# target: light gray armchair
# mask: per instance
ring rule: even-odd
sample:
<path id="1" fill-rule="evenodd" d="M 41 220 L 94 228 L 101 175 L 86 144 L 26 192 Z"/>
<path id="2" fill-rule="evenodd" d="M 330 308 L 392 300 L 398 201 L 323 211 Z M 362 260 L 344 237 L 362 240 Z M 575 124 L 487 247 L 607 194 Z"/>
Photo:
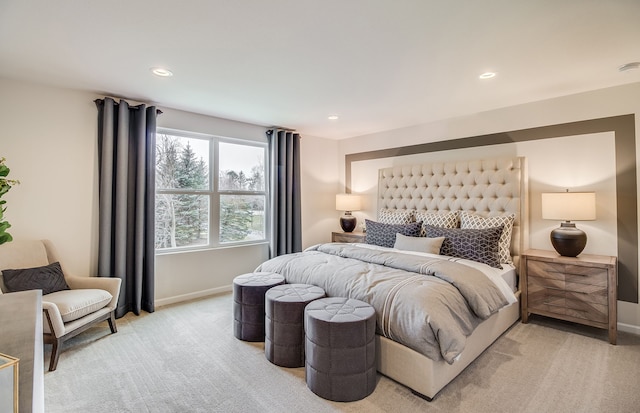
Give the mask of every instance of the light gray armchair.
<path id="1" fill-rule="evenodd" d="M 91 277 L 82 277 L 69 275 L 65 271 L 64 280 L 70 289 L 44 294 L 42 298 L 43 312 L 43 341 L 48 344 L 52 344 L 49 371 L 56 370 L 60 350 L 63 343 L 67 340 L 86 330 L 95 324 L 102 321 L 108 321 L 111 332 L 116 334 L 115 310 L 117 305 L 120 289 L 121 279 L 117 278 Z M 47 240 L 17 240 L 0 245 L 0 270 L 33 268 L 46 266 L 59 261 L 53 245 Z M 0 294 L 9 292 L 4 279 L 0 275 Z"/>

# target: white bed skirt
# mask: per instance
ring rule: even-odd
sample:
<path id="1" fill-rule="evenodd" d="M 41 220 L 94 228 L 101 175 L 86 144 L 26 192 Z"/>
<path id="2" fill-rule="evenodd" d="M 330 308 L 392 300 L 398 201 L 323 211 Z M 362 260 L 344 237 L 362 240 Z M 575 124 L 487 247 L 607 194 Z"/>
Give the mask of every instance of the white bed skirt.
<path id="1" fill-rule="evenodd" d="M 518 302 L 511 304 L 481 323 L 467 339 L 465 348 L 456 362 L 451 365 L 442 360 L 434 361 L 413 350 L 387 338 L 376 335 L 377 368 L 380 373 L 406 386 L 430 400 L 444 387 L 459 374 L 512 325 L 520 318 L 520 292 L 517 292 Z"/>

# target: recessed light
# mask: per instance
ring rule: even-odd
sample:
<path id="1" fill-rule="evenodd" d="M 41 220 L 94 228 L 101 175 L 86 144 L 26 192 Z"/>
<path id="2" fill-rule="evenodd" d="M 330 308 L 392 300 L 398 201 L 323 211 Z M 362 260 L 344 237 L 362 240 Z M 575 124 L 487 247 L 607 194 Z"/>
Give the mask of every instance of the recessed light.
<path id="1" fill-rule="evenodd" d="M 150 70 L 154 75 L 162 77 L 169 77 L 173 76 L 173 72 L 167 69 L 158 67 L 153 67 L 155 68 L 151 68 Z"/>
<path id="2" fill-rule="evenodd" d="M 621 72 L 622 72 L 630 70 L 635 70 L 640 69 L 640 62 L 633 62 L 622 65 L 617 69 Z"/>
<path id="3" fill-rule="evenodd" d="M 338 120 L 339 118 L 339 116 L 334 114 L 333 115 L 329 115 L 327 119 L 332 120 Z"/>
<path id="4" fill-rule="evenodd" d="M 488 79 L 492 78 L 496 76 L 496 73 L 494 72 L 486 72 L 479 75 L 480 80 L 481 79 Z"/>

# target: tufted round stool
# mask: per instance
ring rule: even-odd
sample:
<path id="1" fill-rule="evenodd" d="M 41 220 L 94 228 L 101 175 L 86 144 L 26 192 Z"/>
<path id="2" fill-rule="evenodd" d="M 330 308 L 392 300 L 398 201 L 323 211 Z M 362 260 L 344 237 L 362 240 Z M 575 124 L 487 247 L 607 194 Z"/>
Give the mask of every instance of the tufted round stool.
<path id="1" fill-rule="evenodd" d="M 280 274 L 268 272 L 255 272 L 236 276 L 233 281 L 234 311 L 234 334 L 236 338 L 246 341 L 264 341 L 265 335 L 265 295 L 266 291 L 273 287 L 284 283 L 284 277 Z"/>
<path id="2" fill-rule="evenodd" d="M 305 366 L 304 349 L 305 344 L 304 321 L 304 309 L 307 304 L 325 296 L 325 292 L 321 287 L 305 284 L 284 284 L 272 288 L 265 294 L 265 355 L 270 362 L 283 367 L 301 367 Z"/>
<path id="3" fill-rule="evenodd" d="M 353 401 L 362 399 L 372 393 L 376 385 L 375 335 L 376 323 L 375 311 L 369 304 L 354 299 L 332 297 L 315 300 L 305 307 L 306 365 L 306 384 L 318 396 L 335 401 Z"/>

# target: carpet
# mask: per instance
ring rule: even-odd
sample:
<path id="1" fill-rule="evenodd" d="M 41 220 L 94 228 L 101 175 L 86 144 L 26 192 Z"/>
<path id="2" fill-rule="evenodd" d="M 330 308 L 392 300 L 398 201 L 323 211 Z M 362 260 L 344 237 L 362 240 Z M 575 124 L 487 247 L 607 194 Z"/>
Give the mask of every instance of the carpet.
<path id="1" fill-rule="evenodd" d="M 349 403 L 331 402 L 318 397 L 306 387 L 303 368 L 282 368 L 269 363 L 264 356 L 264 344 L 243 342 L 235 338 L 232 331 L 232 294 L 221 295 L 159 308 L 155 313 L 138 316 L 129 314 L 117 321 L 119 333 L 111 335 L 105 322 L 66 342 L 61 353 L 57 371 L 45 373 L 45 408 L 48 413 L 95 412 L 243 412 L 527 412 L 637 412 L 640 408 L 640 336 L 620 332 L 617 346 L 608 344 L 606 331 L 532 315 L 530 324 L 516 323 L 430 402 L 416 396 L 407 388 L 379 374 L 376 390 L 365 399 Z M 50 347 L 45 347 L 45 372 L 47 364 Z"/>

